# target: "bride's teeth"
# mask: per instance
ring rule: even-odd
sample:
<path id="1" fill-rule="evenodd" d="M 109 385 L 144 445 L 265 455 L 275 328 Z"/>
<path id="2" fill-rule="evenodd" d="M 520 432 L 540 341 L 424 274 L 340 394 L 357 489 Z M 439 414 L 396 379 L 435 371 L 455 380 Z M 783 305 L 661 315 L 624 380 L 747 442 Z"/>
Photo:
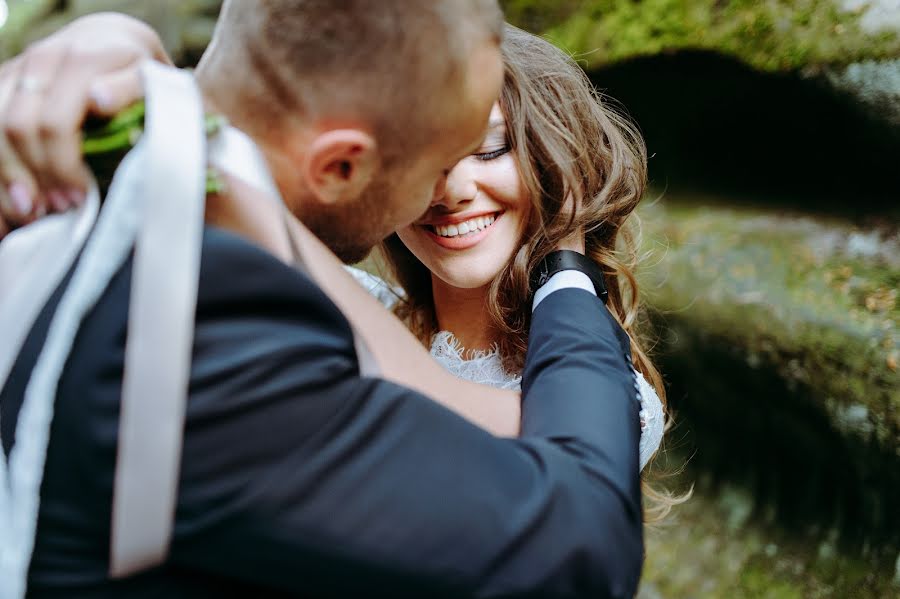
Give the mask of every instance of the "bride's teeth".
<path id="1" fill-rule="evenodd" d="M 485 229 L 494 223 L 496 219 L 496 215 L 488 215 L 486 216 L 476 217 L 464 222 L 453 225 L 434 225 L 433 228 L 436 234 L 443 237 L 452 237 L 464 235 Z"/>

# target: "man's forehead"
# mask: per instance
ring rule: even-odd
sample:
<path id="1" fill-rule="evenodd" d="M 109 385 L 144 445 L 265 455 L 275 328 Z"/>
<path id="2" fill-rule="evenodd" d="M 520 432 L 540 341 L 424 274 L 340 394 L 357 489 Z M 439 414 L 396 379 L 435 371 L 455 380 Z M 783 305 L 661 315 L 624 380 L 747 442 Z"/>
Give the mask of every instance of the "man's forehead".
<path id="1" fill-rule="evenodd" d="M 466 150 L 466 154 L 472 153 L 482 145 L 486 138 L 492 134 L 504 131 L 506 124 L 505 119 L 497 104 L 495 104 L 492 110 L 486 126 L 478 137 L 476 142 L 470 145 Z"/>
<path id="2" fill-rule="evenodd" d="M 500 48 L 494 44 L 484 44 L 472 53 L 467 80 L 470 100 L 482 106 L 489 101 L 491 106 L 490 116 L 492 120 L 496 117 L 503 118 L 497 103 L 502 86 L 504 68 Z"/>
<path id="3" fill-rule="evenodd" d="M 496 118 L 502 119 L 502 113 L 496 110 L 503 78 L 503 66 L 499 46 L 492 43 L 486 43 L 473 50 L 469 58 L 467 72 L 461 87 L 456 95 L 460 102 L 455 108 L 457 126 L 452 128 L 457 133 L 456 159 L 460 158 L 474 151 L 480 146 Z"/>

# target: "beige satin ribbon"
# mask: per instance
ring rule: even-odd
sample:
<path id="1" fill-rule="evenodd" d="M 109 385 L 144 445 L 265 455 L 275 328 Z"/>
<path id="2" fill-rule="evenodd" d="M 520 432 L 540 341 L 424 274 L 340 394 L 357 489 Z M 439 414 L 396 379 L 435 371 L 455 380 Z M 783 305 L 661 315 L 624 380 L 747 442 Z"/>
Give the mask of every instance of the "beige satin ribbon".
<path id="1" fill-rule="evenodd" d="M 148 123 L 146 179 L 148 183 L 143 224 L 138 238 L 132 287 L 125 375 L 113 504 L 113 531 L 110 560 L 112 577 L 122 577 L 164 562 L 168 552 L 174 522 L 185 410 L 187 401 L 201 242 L 207 151 L 196 135 L 204 123 L 197 98 L 192 97 L 193 81 L 176 77 L 163 85 L 173 71 L 157 68 L 146 70 Z M 259 150 L 246 134 L 227 126 L 209 141 L 208 163 L 262 193 L 270 200 L 256 206 L 274 223 L 281 223 L 291 243 L 294 267 L 305 270 L 293 223 Z M 361 336 L 353 331 L 362 376 L 379 376 L 379 366 Z"/>
<path id="2" fill-rule="evenodd" d="M 191 74 L 149 63 L 142 68 L 146 95 L 144 178 L 142 219 L 135 246 L 113 500 L 110 559 L 110 576 L 122 577 L 164 562 L 168 553 L 178 489 L 184 421 L 189 382 L 204 214 L 206 145 L 201 97 Z"/>
<path id="3" fill-rule="evenodd" d="M 111 550 L 111 576 L 122 576 L 164 561 L 168 549 L 176 498 L 192 341 L 205 196 L 205 140 L 202 105 L 192 75 L 149 62 L 142 68 L 147 90 L 146 128 L 139 145 L 124 158 L 113 180 L 104 208 L 93 223 L 93 214 L 78 223 L 92 231 L 50 323 L 47 335 L 26 388 L 7 469 L 0 466 L 0 526 L 0 596 L 14 599 L 25 595 L 28 569 L 36 533 L 42 481 L 58 383 L 81 324 L 134 247 L 134 263 L 122 399 L 118 453 L 114 484 Z M 9 295 L 40 289 L 39 307 L 66 268 L 61 264 L 54 273 L 30 272 L 19 277 Z M 78 252 L 78 243 L 64 247 L 63 263 Z"/>

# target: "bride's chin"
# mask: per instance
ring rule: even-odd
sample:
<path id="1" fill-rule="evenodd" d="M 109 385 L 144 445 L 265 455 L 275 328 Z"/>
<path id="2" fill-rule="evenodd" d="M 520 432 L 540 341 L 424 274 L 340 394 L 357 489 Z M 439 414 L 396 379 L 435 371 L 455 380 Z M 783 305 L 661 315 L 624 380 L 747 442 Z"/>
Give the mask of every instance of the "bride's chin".
<path id="1" fill-rule="evenodd" d="M 486 287 L 495 279 L 499 272 L 492 274 L 476 267 L 469 269 L 460 269 L 458 263 L 454 268 L 440 269 L 444 271 L 440 277 L 447 285 L 459 289 L 476 289 Z"/>

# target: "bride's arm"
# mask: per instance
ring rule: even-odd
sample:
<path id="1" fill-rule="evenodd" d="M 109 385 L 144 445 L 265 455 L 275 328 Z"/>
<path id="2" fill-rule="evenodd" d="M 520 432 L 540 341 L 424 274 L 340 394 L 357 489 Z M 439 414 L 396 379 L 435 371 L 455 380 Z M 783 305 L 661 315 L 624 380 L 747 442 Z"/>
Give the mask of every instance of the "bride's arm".
<path id="1" fill-rule="evenodd" d="M 389 312 L 355 280 L 333 253 L 296 219 L 289 217 L 289 225 L 309 274 L 344 314 L 370 349 L 380 369 L 382 377 L 419 391 L 495 435 L 512 437 L 518 435 L 520 426 L 520 394 L 459 379 L 448 372 L 436 362 L 422 345 L 394 315 Z M 262 209 L 276 204 L 261 198 L 252 199 L 254 191 L 242 186 L 239 181 L 230 180 L 228 184 L 233 193 L 228 197 L 211 198 L 207 208 L 207 221 L 233 230 L 252 240 L 285 261 L 290 261 L 292 254 L 287 236 L 273 235 L 273 231 L 284 231 L 282 210 Z"/>
<path id="2" fill-rule="evenodd" d="M 394 315 L 390 313 L 346 272 L 337 258 L 306 229 L 294 221 L 297 237 L 310 274 L 342 311 L 369 347 L 380 367 L 383 377 L 419 391 L 458 413 L 478 425 L 499 436 L 517 436 L 519 431 L 520 417 L 519 394 L 459 379 L 448 372 L 435 361 L 422 345 Z"/>

